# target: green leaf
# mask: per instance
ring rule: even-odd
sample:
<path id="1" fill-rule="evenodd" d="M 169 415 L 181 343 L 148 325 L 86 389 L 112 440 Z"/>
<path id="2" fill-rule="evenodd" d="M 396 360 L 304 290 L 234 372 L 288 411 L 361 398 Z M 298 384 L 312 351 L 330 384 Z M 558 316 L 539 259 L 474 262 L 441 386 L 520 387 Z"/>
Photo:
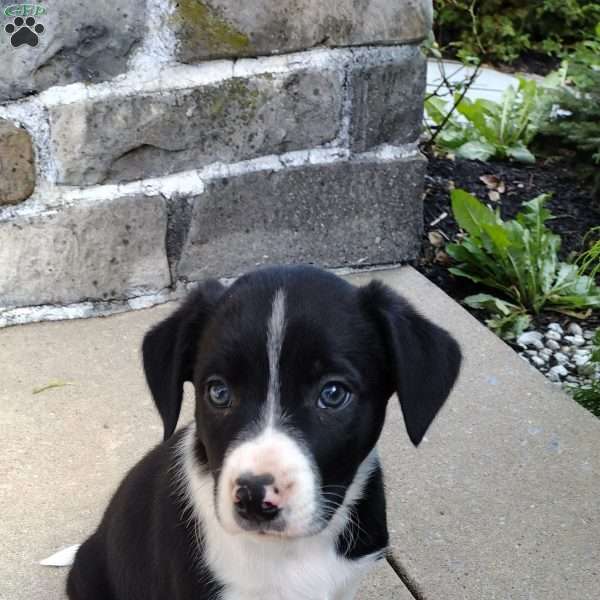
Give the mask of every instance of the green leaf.
<path id="1" fill-rule="evenodd" d="M 505 316 L 510 314 L 516 310 L 522 310 L 519 306 L 503 300 L 489 294 L 481 293 L 480 294 L 472 295 L 464 299 L 463 303 L 473 308 L 486 310 L 493 312 L 500 313 Z"/>
<path id="2" fill-rule="evenodd" d="M 458 189 L 454 189 L 451 193 L 451 206 L 454 217 L 461 228 L 476 238 L 480 238 L 482 233 L 482 223 L 493 224 L 497 223 L 497 218 L 493 211 L 491 210 L 476 198 L 464 190 Z"/>
<path id="3" fill-rule="evenodd" d="M 481 283 L 483 280 L 483 278 L 477 275 L 473 274 L 458 267 L 449 267 L 448 270 L 451 273 L 460 277 L 467 278 L 476 283 Z"/>
<path id="4" fill-rule="evenodd" d="M 464 269 L 460 267 L 451 267 L 448 269 L 452 274 L 469 279 L 475 283 L 480 283 L 485 286 L 499 290 L 508 295 L 510 294 L 510 289 L 498 283 L 492 276 L 486 275 L 481 275 Z"/>
<path id="5" fill-rule="evenodd" d="M 447 123 L 436 139 L 436 142 L 439 146 L 450 149 L 454 151 L 462 145 L 468 140 L 468 132 L 463 128 L 456 127 L 451 123 Z"/>
<path id="6" fill-rule="evenodd" d="M 470 141 L 463 144 L 457 148 L 456 153 L 458 157 L 470 160 L 477 160 L 486 161 L 496 153 L 496 148 L 492 145 L 484 141 L 476 140 L 478 141 Z"/>
<path id="7" fill-rule="evenodd" d="M 531 323 L 531 316 L 524 314 L 514 313 L 503 317 L 492 317 L 491 319 L 487 319 L 485 323 L 495 334 L 505 340 L 513 340 L 517 338 L 528 328 Z"/>
<path id="8" fill-rule="evenodd" d="M 490 112 L 487 105 L 480 100 L 472 102 L 467 98 L 464 98 L 457 106 L 457 111 L 465 117 L 479 132 L 488 142 L 493 143 L 497 142 L 497 135 L 493 128 L 488 127 L 486 117 Z"/>
<path id="9" fill-rule="evenodd" d="M 460 263 L 471 263 L 480 266 L 484 266 L 488 259 L 488 258 L 484 251 L 475 244 L 462 242 L 461 244 L 448 244 L 446 247 L 447 254 Z"/>
<path id="10" fill-rule="evenodd" d="M 466 271 L 458 267 L 451 267 L 447 270 L 451 273 L 458 276 L 467 278 L 476 283 L 486 283 L 486 278 L 477 275 Z"/>
<path id="11" fill-rule="evenodd" d="M 578 272 L 576 265 L 561 262 L 559 265 L 558 272 L 554 283 L 551 290 L 556 293 L 563 289 L 565 289 L 574 284 L 576 280 Z"/>
<path id="12" fill-rule="evenodd" d="M 510 246 L 510 240 L 506 231 L 502 224 L 494 223 L 482 223 L 481 226 L 491 244 L 487 246 L 488 251 L 493 252 L 499 257 L 501 258 L 505 256 L 507 251 Z"/>
<path id="13" fill-rule="evenodd" d="M 530 141 L 535 133 L 538 129 L 542 115 L 539 110 L 537 99 L 538 94 L 536 81 L 529 79 L 519 78 L 518 99 L 513 109 L 513 118 L 512 137 L 508 139 L 509 145 L 512 145 L 521 141 L 524 145 Z"/>
<path id="14" fill-rule="evenodd" d="M 556 70 L 551 72 L 545 76 L 541 84 L 542 88 L 546 91 L 552 90 L 564 85 L 567 78 L 568 65 L 568 61 L 565 60 L 561 62 L 560 67 Z"/>
<path id="15" fill-rule="evenodd" d="M 513 116 L 513 109 L 515 102 L 517 93 L 511 84 L 505 91 L 502 96 L 501 104 L 502 108 L 500 120 L 498 124 L 499 131 L 497 137 L 499 143 L 504 145 L 507 137 L 507 130 L 513 126 L 511 119 Z"/>
<path id="16" fill-rule="evenodd" d="M 443 121 L 447 113 L 446 107 L 447 103 L 440 98 L 434 96 L 426 100 L 424 104 L 427 115 L 436 125 L 440 125 Z"/>
<path id="17" fill-rule="evenodd" d="M 521 210 L 517 216 L 517 221 L 533 226 L 537 231 L 541 232 L 544 228 L 544 223 L 552 217 L 551 212 L 544 208 L 545 203 L 553 194 L 541 194 L 529 201 L 523 202 Z"/>
<path id="18" fill-rule="evenodd" d="M 467 297 L 462 302 L 470 307 L 482 310 L 486 310 L 492 314 L 492 317 L 486 320 L 486 324 L 498 335 L 504 339 L 510 340 L 519 336 L 529 325 L 531 321 L 530 316 L 523 312 L 523 308 L 514 304 L 488 294 L 481 293 Z"/>
<path id="19" fill-rule="evenodd" d="M 539 260 L 539 275 L 541 290 L 546 295 L 551 291 L 556 273 L 557 261 L 557 252 L 558 248 L 551 245 L 549 245 L 546 252 L 542 253 Z M 559 237 L 557 241 L 561 241 Z"/>
<path id="20" fill-rule="evenodd" d="M 582 309 L 586 308 L 595 309 L 600 307 L 600 293 L 595 295 L 568 295 L 550 296 L 549 301 L 553 304 L 556 309 L 563 308 L 575 308 Z"/>
<path id="21" fill-rule="evenodd" d="M 505 340 L 509 341 L 518 338 L 529 326 L 531 322 L 531 318 L 529 315 L 515 312 L 505 316 L 504 317 L 496 316 L 486 320 L 486 325 L 500 337 Z"/>
<path id="22" fill-rule="evenodd" d="M 468 264 L 470 270 L 475 271 L 484 276 L 489 277 L 495 280 L 502 281 L 502 277 L 498 277 L 498 273 L 502 270 L 498 263 L 498 258 L 494 254 L 494 246 L 490 239 L 484 235 L 480 240 L 473 237 L 468 237 L 461 242 L 461 246 L 464 250 L 466 255 L 466 260 L 459 266 L 465 266 Z"/>
<path id="23" fill-rule="evenodd" d="M 482 112 L 489 117 L 496 121 L 500 118 L 501 114 L 501 105 L 497 102 L 481 98 L 476 100 L 475 104 L 477 105 L 478 110 Z"/>
<path id="24" fill-rule="evenodd" d="M 505 151 L 508 156 L 514 159 L 519 162 L 530 164 L 535 163 L 535 157 L 524 145 L 521 144 L 517 145 L 508 147 Z"/>

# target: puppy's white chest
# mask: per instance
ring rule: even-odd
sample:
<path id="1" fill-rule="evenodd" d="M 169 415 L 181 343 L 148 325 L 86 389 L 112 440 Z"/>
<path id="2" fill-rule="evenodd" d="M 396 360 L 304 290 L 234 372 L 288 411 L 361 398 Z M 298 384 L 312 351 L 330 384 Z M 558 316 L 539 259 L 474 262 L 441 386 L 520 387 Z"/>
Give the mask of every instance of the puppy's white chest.
<path id="1" fill-rule="evenodd" d="M 296 545 L 292 548 L 282 552 L 282 548 L 266 548 L 262 554 L 255 548 L 255 553 L 235 556 L 240 562 L 232 562 L 228 565 L 212 565 L 221 580 L 226 583 L 221 600 L 352 600 L 361 579 L 375 563 L 375 556 L 370 556 L 356 561 L 345 559 L 337 555 L 333 548 L 320 547 L 319 540 L 309 540 Z"/>

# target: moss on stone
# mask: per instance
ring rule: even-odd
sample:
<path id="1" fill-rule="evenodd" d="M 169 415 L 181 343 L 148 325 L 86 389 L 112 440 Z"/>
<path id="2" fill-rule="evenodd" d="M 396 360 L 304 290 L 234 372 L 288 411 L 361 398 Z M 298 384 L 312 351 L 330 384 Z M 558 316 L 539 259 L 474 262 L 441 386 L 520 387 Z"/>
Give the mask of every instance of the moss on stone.
<path id="1" fill-rule="evenodd" d="M 187 31 L 190 41 L 198 42 L 212 52 L 233 55 L 241 52 L 246 53 L 251 49 L 251 43 L 249 37 L 236 29 L 231 24 L 215 13 L 213 9 L 200 0 L 179 0 L 175 18 Z"/>
<path id="2" fill-rule="evenodd" d="M 215 89 L 210 95 L 210 114 L 214 117 L 221 116 L 227 109 L 233 105 L 237 106 L 244 111 L 237 116 L 243 121 L 249 121 L 253 116 L 256 111 L 261 100 L 261 95 L 258 90 L 250 88 L 245 80 L 241 78 L 233 78 Z"/>

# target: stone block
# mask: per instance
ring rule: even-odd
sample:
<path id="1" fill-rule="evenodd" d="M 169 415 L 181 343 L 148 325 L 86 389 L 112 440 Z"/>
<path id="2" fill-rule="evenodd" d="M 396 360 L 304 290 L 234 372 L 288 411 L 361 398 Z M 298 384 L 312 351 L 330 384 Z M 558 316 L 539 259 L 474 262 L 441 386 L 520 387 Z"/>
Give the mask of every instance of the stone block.
<path id="1" fill-rule="evenodd" d="M 388 161 L 359 159 L 345 162 L 288 168 L 280 171 L 260 171 L 226 179 L 216 180 L 206 186 L 204 193 L 194 198 L 191 225 L 177 267 L 178 276 L 187 280 L 196 280 L 208 276 L 234 276 L 261 265 L 280 263 L 318 264 L 327 267 L 395 263 L 415 258 L 418 253 L 422 228 L 422 201 L 421 196 L 425 161 L 420 156 Z"/>
<path id="2" fill-rule="evenodd" d="M 87 2 L 79 0 L 63 0 L 59 2 L 19 4 L 11 0 L 0 0 L 0 54 L 3 58 L 0 73 L 0 102 L 43 90 L 53 85 L 83 81 L 94 82 L 109 79 L 126 70 L 128 58 L 143 38 L 145 30 L 146 1 L 132 0 L 104 0 L 100 2 Z M 15 19 L 33 18 L 36 22 L 29 27 L 26 21 L 19 26 Z M 15 28 L 12 34 L 7 34 L 5 29 L 7 25 Z"/>
<path id="3" fill-rule="evenodd" d="M 253 75 L 245 78 L 237 77 L 184 90 L 174 90 L 140 95 L 118 96 L 53 106 L 49 110 L 52 148 L 57 162 L 59 183 L 76 185 L 126 181 L 158 176 L 203 166 L 216 161 L 235 162 L 273 153 L 277 154 L 320 145 L 333 140 L 340 130 L 343 89 L 343 74 L 341 70 L 307 70 L 283 73 Z"/>
<path id="4" fill-rule="evenodd" d="M 166 255 L 165 242 L 167 220 L 165 201 L 159 197 L 131 196 L 102 201 L 88 201 L 47 211 L 34 216 L 14 216 L 0 222 L 0 303 L 4 306 L 22 306 L 44 304 L 67 304 L 89 299 L 106 300 L 139 295 L 145 291 L 156 291 L 171 285 Z"/>
<path id="5" fill-rule="evenodd" d="M 395 44 L 419 41 L 426 37 L 431 27 L 432 7 L 430 0 L 328 0 L 258 0 L 242 3 L 237 0 L 179 0 L 170 21 L 178 40 L 177 56 L 183 63 L 217 58 L 268 55 L 302 50 L 324 45 L 332 47 L 362 45 Z"/>
<path id="6" fill-rule="evenodd" d="M 34 190 L 35 182 L 34 156 L 31 138 L 25 130 L 14 125 L 6 120 L 0 119 L 0 205 L 16 204 L 28 198 Z"/>
<path id="7" fill-rule="evenodd" d="M 386 50 L 381 50 L 381 64 L 374 63 L 375 54 L 372 50 L 368 55 L 368 63 L 359 55 L 353 66 L 351 73 L 351 89 L 353 108 L 350 129 L 350 146 L 356 152 L 362 152 L 382 144 L 402 144 L 416 141 L 421 133 L 423 114 L 423 102 L 426 80 L 426 61 L 418 46 L 405 46 L 397 49 L 392 55 Z"/>

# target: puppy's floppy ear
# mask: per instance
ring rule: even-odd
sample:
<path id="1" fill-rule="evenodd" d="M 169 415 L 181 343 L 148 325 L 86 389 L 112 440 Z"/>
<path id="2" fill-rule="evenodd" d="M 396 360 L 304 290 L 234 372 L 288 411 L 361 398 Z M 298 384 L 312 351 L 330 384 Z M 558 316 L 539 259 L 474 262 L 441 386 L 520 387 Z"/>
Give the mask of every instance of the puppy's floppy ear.
<path id="1" fill-rule="evenodd" d="M 219 298 L 225 289 L 217 280 L 208 280 L 196 288 L 172 315 L 154 327 L 145 335 L 142 346 L 143 364 L 147 381 L 163 423 L 165 441 L 172 435 L 176 427 L 181 407 L 184 381 L 192 381 L 196 346 L 202 331 Z"/>
<path id="2" fill-rule="evenodd" d="M 461 351 L 456 341 L 443 329 L 432 323 L 417 313 L 408 302 L 380 282 L 375 281 L 360 289 L 361 299 L 365 307 L 376 320 L 385 342 L 393 383 L 398 395 L 409 437 L 415 446 L 420 443 L 428 428 L 446 399 L 457 377 L 461 362 Z"/>

